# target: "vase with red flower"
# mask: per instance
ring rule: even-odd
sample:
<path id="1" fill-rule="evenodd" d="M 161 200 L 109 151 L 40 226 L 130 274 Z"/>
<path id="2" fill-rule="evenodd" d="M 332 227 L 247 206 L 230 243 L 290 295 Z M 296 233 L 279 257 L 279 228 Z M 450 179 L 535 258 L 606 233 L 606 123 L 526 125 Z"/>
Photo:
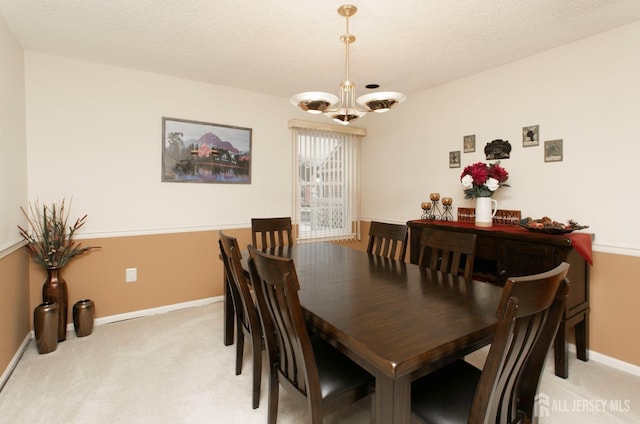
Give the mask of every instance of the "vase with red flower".
<path id="1" fill-rule="evenodd" d="M 481 162 L 474 163 L 465 167 L 460 177 L 461 182 L 465 188 L 465 199 L 476 199 L 475 222 L 475 226 L 485 227 L 489 227 L 493 225 L 493 217 L 497 210 L 497 201 L 491 198 L 494 192 L 499 188 L 509 186 L 506 182 L 509 176 L 508 172 L 500 166 L 500 161 L 492 164 L 488 164 Z"/>

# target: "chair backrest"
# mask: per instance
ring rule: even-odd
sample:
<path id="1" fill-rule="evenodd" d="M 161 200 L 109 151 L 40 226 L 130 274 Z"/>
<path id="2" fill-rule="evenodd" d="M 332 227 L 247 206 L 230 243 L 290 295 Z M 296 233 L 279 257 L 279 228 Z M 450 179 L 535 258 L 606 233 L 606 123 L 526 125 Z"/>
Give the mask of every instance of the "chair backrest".
<path id="1" fill-rule="evenodd" d="M 564 310 L 569 289 L 569 283 L 566 277 L 569 267 L 568 263 L 564 262 L 550 271 L 535 275 L 521 277 L 509 278 L 504 287 L 501 301 L 496 314 L 499 320 L 495 334 L 476 391 L 469 420 L 470 423 L 500 422 L 510 423 L 525 417 L 532 418 L 535 398 L 546 356 L 558 329 Z"/>
<path id="2" fill-rule="evenodd" d="M 274 256 L 261 252 L 253 246 L 249 246 L 251 281 L 256 293 L 256 298 L 265 334 L 268 358 L 272 370 L 277 366 L 278 380 L 281 384 L 286 384 L 307 396 L 311 400 L 319 403 L 321 399 L 319 374 L 310 338 L 306 326 L 301 305 L 298 297 L 299 283 L 293 260 Z"/>
<path id="3" fill-rule="evenodd" d="M 250 292 L 247 279 L 242 267 L 240 250 L 236 238 L 225 235 L 222 231 L 219 231 L 219 244 L 227 278 L 229 279 L 232 299 L 236 313 L 238 324 L 242 325 L 252 333 L 261 331 L 261 325 L 259 319 L 258 312 Z"/>
<path id="4" fill-rule="evenodd" d="M 423 228 L 420 241 L 419 266 L 455 275 L 459 275 L 463 254 L 466 258 L 463 270 L 463 276 L 466 278 L 471 278 L 473 270 L 473 264 L 475 256 L 476 242 L 477 235 L 475 234 L 442 230 L 431 228 Z"/>
<path id="5" fill-rule="evenodd" d="M 402 261 L 405 260 L 407 246 L 408 230 L 407 225 L 394 224 L 372 221 L 369 230 L 369 240 L 367 248 L 367 252 L 372 254 Z"/>
<path id="6" fill-rule="evenodd" d="M 277 218 L 252 218 L 252 244 L 260 249 L 281 247 L 293 244 L 292 231 L 292 223 L 290 217 L 279 217 Z"/>

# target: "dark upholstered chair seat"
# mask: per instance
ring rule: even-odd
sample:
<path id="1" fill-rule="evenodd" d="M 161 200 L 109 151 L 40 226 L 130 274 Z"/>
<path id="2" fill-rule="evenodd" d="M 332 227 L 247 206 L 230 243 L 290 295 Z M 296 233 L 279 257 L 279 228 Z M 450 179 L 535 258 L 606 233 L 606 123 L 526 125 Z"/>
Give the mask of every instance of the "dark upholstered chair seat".
<path id="1" fill-rule="evenodd" d="M 311 342 L 315 357 L 318 370 L 320 384 L 320 388 L 323 401 L 342 394 L 354 389 L 361 387 L 363 396 L 370 392 L 370 388 L 373 384 L 373 377 L 340 352 L 320 338 L 319 336 L 311 336 Z"/>
<path id="2" fill-rule="evenodd" d="M 478 382 L 482 371 L 461 359 L 430 374 L 423 378 L 416 381 L 412 384 L 412 413 L 428 423 L 446 423 L 450 424 L 467 423 Z"/>

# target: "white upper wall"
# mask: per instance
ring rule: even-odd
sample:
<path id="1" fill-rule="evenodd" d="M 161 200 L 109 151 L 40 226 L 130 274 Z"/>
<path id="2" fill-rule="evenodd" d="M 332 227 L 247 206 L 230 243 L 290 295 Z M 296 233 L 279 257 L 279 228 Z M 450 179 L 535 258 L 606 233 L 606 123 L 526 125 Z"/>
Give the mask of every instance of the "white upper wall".
<path id="1" fill-rule="evenodd" d="M 84 234 L 93 236 L 188 230 L 248 225 L 252 216 L 291 215 L 291 138 L 286 122 L 292 118 L 308 119 L 309 115 L 296 111 L 285 99 L 148 73 L 26 51 L 27 144 L 29 197 L 49 201 L 73 197 L 72 215 L 89 214 Z M 434 190 L 454 198 L 454 206 L 474 206 L 472 201 L 464 200 L 459 178 L 462 168 L 448 168 L 448 152 L 462 149 L 463 135 L 476 134 L 476 153 L 462 153 L 462 166 L 484 159 L 483 146 L 492 139 L 508 139 L 513 147 L 511 158 L 501 162 L 510 173 L 511 188 L 501 189 L 494 197 L 503 209 L 520 209 L 525 216 L 578 220 L 596 234 L 595 248 L 639 255 L 640 230 L 623 216 L 640 209 L 634 172 L 640 162 L 640 145 L 637 134 L 640 56 L 640 23 L 636 23 L 415 95 L 389 113 L 364 118 L 368 136 L 363 147 L 362 200 L 364 218 L 403 222 L 420 216 L 419 204 Z M 161 120 L 163 116 L 253 128 L 252 185 L 161 183 Z M 564 162 L 544 163 L 543 141 L 551 139 L 564 139 Z M 540 125 L 541 146 L 522 148 L 522 126 Z"/>
<path id="2" fill-rule="evenodd" d="M 88 219 L 83 233 L 95 236 L 134 233 L 195 230 L 220 227 L 247 226 L 253 216 L 287 216 L 291 215 L 292 165 L 291 135 L 286 123 L 297 113 L 286 99 L 159 75 L 26 51 L 29 180 L 29 196 L 49 202 L 73 197 L 71 217 L 87 213 Z M 176 118 L 252 128 L 252 181 L 251 185 L 161 182 L 162 117 Z"/>
<path id="3" fill-rule="evenodd" d="M 512 147 L 511 158 L 500 161 L 510 174 L 510 188 L 502 188 L 494 194 L 500 209 L 516 209 L 533 218 L 548 216 L 559 221 L 573 219 L 590 227 L 589 231 L 596 234 L 594 249 L 640 255 L 640 227 L 635 223 L 640 201 L 637 173 L 640 168 L 640 72 L 640 26 L 639 22 L 427 91 L 412 97 L 389 113 L 367 120 L 368 135 L 363 148 L 363 214 L 364 218 L 402 222 L 420 217 L 420 203 L 428 199 L 432 191 L 453 198 L 453 207 L 474 207 L 473 200 L 465 200 L 459 178 L 464 166 L 484 160 L 484 145 L 494 139 L 509 140 Z M 476 153 L 461 153 L 462 168 L 448 168 L 449 151 L 463 150 L 463 135 L 476 134 Z M 563 139 L 565 157 L 562 162 L 544 162 L 544 140 Z M 522 147 L 522 127 L 540 125 L 540 146 Z"/>
<path id="4" fill-rule="evenodd" d="M 21 238 L 15 224 L 24 225 L 24 219 L 19 208 L 26 205 L 27 197 L 27 169 L 25 123 L 25 97 L 24 62 L 23 50 L 13 36 L 3 19 L 0 16 L 0 157 L 1 161 L 0 170 L 0 254 L 20 242 Z"/>

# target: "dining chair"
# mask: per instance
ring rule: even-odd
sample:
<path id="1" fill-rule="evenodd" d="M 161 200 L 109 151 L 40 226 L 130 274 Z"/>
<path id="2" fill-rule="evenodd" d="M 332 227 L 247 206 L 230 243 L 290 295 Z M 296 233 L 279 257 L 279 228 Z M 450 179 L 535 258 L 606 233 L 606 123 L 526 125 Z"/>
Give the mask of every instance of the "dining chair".
<path id="1" fill-rule="evenodd" d="M 569 289 L 569 283 L 566 277 L 569 267 L 568 263 L 564 262 L 555 268 L 544 273 L 529 276 L 508 278 L 496 314 L 499 321 L 482 371 L 463 360 L 456 361 L 414 382 L 411 389 L 412 420 L 429 423 L 530 423 L 533 418 L 535 398 L 545 360 L 561 321 Z"/>
<path id="2" fill-rule="evenodd" d="M 262 369 L 262 353 L 263 349 L 262 332 L 258 312 L 248 285 L 248 281 L 241 264 L 241 255 L 236 238 L 227 236 L 220 230 L 219 235 L 220 250 L 225 269 L 225 274 L 229 280 L 230 291 L 235 312 L 236 322 L 236 375 L 240 375 L 242 370 L 244 351 L 244 342 L 245 336 L 251 340 L 251 345 L 253 361 L 253 389 L 252 406 L 254 410 L 259 406 Z"/>
<path id="3" fill-rule="evenodd" d="M 292 230 L 292 223 L 290 217 L 278 217 L 276 218 L 252 218 L 251 222 L 252 236 L 252 244 L 259 248 L 266 249 L 293 245 Z"/>
<path id="4" fill-rule="evenodd" d="M 249 265 L 252 284 L 255 290 L 256 298 L 265 336 L 269 367 L 268 423 L 275 424 L 277 420 L 279 393 L 280 385 L 306 400 L 311 422 L 315 424 L 321 423 L 324 416 L 350 404 L 373 393 L 374 389 L 373 377 L 332 346 L 316 335 L 312 335 L 308 332 L 298 294 L 300 287 L 294 263 L 291 258 L 283 258 L 263 253 L 253 246 L 249 246 Z"/>
<path id="5" fill-rule="evenodd" d="M 423 228 L 421 233 L 419 258 L 418 262 L 419 266 L 426 267 L 430 269 L 455 275 L 459 275 L 462 270 L 462 275 L 466 278 L 471 278 L 472 274 L 475 255 L 476 243 L 476 234 L 448 231 L 431 228 Z M 465 258 L 463 270 L 461 268 L 461 263 L 463 259 L 463 254 Z"/>
<path id="6" fill-rule="evenodd" d="M 372 221 L 370 225 L 367 252 L 375 255 L 405 261 L 407 247 L 408 229 L 407 225 L 394 224 Z"/>

